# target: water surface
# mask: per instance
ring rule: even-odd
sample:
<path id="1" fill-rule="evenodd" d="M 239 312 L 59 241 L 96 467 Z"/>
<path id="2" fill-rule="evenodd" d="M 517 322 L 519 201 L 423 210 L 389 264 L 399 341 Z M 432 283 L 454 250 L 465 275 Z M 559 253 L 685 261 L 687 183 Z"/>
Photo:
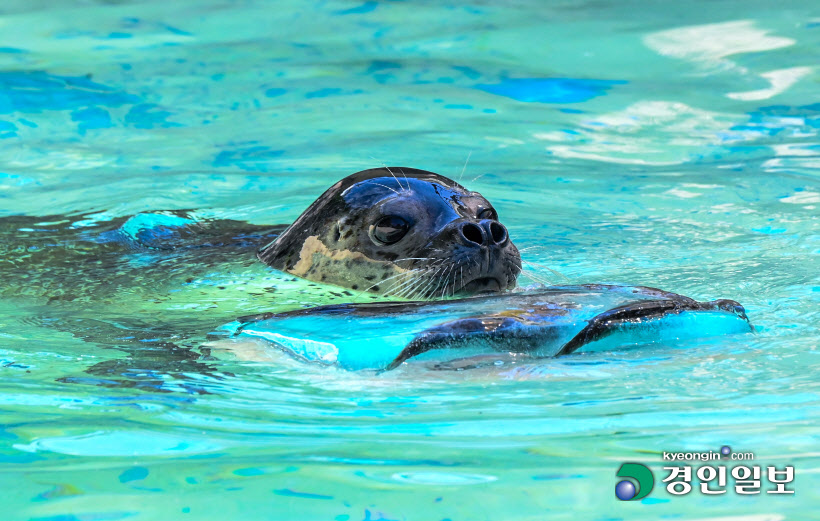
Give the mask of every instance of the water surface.
<path id="1" fill-rule="evenodd" d="M 0 316 L 3 518 L 48 520 L 287 519 L 377 520 L 626 519 L 807 519 L 818 502 L 818 253 L 820 101 L 817 97 L 820 14 L 812 2 L 700 2 L 659 7 L 649 2 L 516 2 L 443 5 L 439 2 L 39 2 L 8 0 L 0 8 L 0 217 L 34 216 L 4 235 Z M 409 165 L 453 176 L 492 200 L 529 265 L 524 283 L 622 283 L 655 286 L 703 300 L 725 297 L 742 301 L 760 333 L 649 346 L 627 346 L 617 351 L 457 372 L 432 372 L 409 367 L 379 376 L 323 369 L 284 359 L 262 364 L 209 355 L 203 335 L 239 315 L 321 303 L 341 298 L 293 283 L 247 257 L 229 254 L 218 264 L 202 264 L 193 253 L 165 259 L 89 255 L 80 243 L 55 253 L 53 238 L 65 214 L 90 230 L 140 211 L 192 209 L 259 224 L 290 223 L 317 195 L 344 175 L 384 163 Z M 756 455 L 755 465 L 795 466 L 794 496 L 669 495 L 660 483 L 643 502 L 619 502 L 612 493 L 623 461 L 644 462 L 662 479 L 661 451 L 716 450 L 723 445 Z"/>

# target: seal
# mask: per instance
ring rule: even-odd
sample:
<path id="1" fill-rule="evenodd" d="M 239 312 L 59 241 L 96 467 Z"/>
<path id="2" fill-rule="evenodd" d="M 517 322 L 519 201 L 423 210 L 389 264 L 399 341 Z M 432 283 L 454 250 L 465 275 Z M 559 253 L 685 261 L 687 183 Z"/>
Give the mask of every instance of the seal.
<path id="1" fill-rule="evenodd" d="M 384 167 L 357 172 L 336 183 L 311 204 L 291 226 L 258 252 L 258 258 L 271 267 L 309 280 L 408 299 L 420 300 L 501 292 L 514 287 L 521 268 L 520 255 L 492 204 L 478 192 L 470 191 L 451 179 L 433 172 L 403 167 Z"/>

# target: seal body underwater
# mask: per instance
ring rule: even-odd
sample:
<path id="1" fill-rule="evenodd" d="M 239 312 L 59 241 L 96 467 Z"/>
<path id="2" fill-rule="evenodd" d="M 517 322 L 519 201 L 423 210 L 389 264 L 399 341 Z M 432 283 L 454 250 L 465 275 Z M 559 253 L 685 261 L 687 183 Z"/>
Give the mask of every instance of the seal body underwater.
<path id="1" fill-rule="evenodd" d="M 241 221 L 208 217 L 208 211 L 190 210 L 152 211 L 125 217 L 110 217 L 104 212 L 84 215 L 16 216 L 0 218 L 0 246 L 10 254 L 0 258 L 0 272 L 13 278 L 26 269 L 51 278 L 40 284 L 43 296 L 51 297 L 49 289 L 71 278 L 72 298 L 94 299 L 105 293 L 116 299 L 124 298 L 136 276 L 153 278 L 151 287 L 161 291 L 163 279 L 187 271 L 183 280 L 205 277 L 215 266 L 248 265 L 256 257 L 269 266 L 296 277 L 367 293 L 423 300 L 499 292 L 514 288 L 521 269 L 520 255 L 492 204 L 480 194 L 434 172 L 402 167 L 386 167 L 359 171 L 340 180 L 313 202 L 291 225 L 256 225 Z M 38 287 L 27 278 L 8 285 L 30 288 L 34 296 Z M 121 275 L 112 277 L 105 268 L 116 265 Z M 96 282 L 109 279 L 104 286 Z"/>
<path id="2" fill-rule="evenodd" d="M 482 293 L 498 293 L 514 287 L 521 268 L 520 255 L 490 202 L 478 193 L 468 190 L 449 178 L 427 171 L 401 167 L 385 167 L 358 172 L 339 181 L 318 198 L 285 232 L 259 251 L 258 258 L 272 267 L 309 280 L 405 298 L 423 300 L 440 297 L 467 296 Z"/>

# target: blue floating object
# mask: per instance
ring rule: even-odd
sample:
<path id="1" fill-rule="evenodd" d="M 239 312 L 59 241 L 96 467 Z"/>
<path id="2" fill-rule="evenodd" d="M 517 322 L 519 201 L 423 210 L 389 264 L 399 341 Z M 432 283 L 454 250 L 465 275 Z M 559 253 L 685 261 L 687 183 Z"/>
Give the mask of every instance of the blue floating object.
<path id="1" fill-rule="evenodd" d="M 390 370 L 409 360 L 445 361 L 502 352 L 526 353 L 535 357 L 554 357 L 578 351 L 604 350 L 630 343 L 646 343 L 753 331 L 741 305 L 729 300 L 698 302 L 683 296 L 651 288 L 631 286 L 582 285 L 578 286 L 556 286 L 537 290 L 437 302 L 374 303 L 333 305 L 243 318 L 223 327 L 222 331 L 236 338 L 255 339 L 305 361 L 352 370 Z"/>

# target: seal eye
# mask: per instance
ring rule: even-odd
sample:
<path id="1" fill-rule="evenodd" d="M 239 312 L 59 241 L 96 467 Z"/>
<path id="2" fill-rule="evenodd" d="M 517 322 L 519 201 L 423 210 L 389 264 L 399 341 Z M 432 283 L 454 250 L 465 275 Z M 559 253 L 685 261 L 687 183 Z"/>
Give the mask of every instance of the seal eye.
<path id="1" fill-rule="evenodd" d="M 484 209 L 478 214 L 478 218 L 481 219 L 497 220 L 497 216 L 496 212 L 492 209 Z"/>
<path id="2" fill-rule="evenodd" d="M 409 223 L 403 218 L 396 216 L 386 216 L 375 223 L 372 234 L 375 240 L 382 244 L 389 245 L 397 242 L 405 236 L 410 227 Z"/>

